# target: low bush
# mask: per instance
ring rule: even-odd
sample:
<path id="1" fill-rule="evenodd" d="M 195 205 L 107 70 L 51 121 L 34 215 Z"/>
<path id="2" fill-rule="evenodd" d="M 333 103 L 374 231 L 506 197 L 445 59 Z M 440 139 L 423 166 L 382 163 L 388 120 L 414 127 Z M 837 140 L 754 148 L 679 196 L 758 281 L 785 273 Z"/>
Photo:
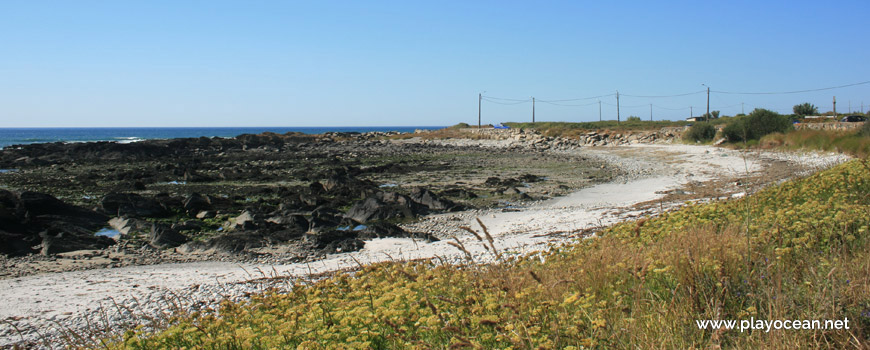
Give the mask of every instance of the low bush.
<path id="1" fill-rule="evenodd" d="M 766 109 L 756 109 L 747 116 L 736 118 L 723 129 L 723 136 L 730 142 L 736 142 L 754 140 L 758 140 L 765 135 L 776 132 L 784 133 L 793 130 L 793 126 L 788 117 Z"/>
<path id="2" fill-rule="evenodd" d="M 870 121 L 866 121 L 868 122 L 864 122 L 864 124 L 859 130 L 858 135 L 864 137 L 870 137 Z"/>
<path id="3" fill-rule="evenodd" d="M 712 140 L 715 136 L 716 132 L 716 128 L 712 124 L 705 122 L 693 124 L 684 134 L 684 139 L 689 140 L 695 142 L 707 142 Z"/>

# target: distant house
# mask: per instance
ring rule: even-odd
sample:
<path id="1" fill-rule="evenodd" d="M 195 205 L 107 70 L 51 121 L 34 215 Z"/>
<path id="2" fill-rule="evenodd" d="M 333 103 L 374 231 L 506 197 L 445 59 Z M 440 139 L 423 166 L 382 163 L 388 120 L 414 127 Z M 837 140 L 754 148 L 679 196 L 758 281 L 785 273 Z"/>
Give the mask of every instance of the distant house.
<path id="1" fill-rule="evenodd" d="M 689 122 L 703 121 L 705 119 L 702 117 L 690 117 L 692 118 L 687 118 L 686 121 Z"/>

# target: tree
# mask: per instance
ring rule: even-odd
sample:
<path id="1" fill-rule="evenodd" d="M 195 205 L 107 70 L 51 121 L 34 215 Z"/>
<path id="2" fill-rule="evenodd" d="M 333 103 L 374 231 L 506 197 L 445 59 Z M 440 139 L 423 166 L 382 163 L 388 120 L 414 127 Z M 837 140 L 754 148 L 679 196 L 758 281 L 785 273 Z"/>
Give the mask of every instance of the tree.
<path id="1" fill-rule="evenodd" d="M 804 116 L 810 115 L 814 115 L 818 114 L 818 108 L 812 104 L 808 103 L 804 103 L 802 104 L 796 105 L 792 108 L 795 115 Z"/>
<path id="2" fill-rule="evenodd" d="M 697 142 L 706 142 L 711 140 L 715 137 L 716 129 L 713 125 L 709 123 L 704 122 L 694 124 L 684 133 L 684 138 Z"/>
<path id="3" fill-rule="evenodd" d="M 632 122 L 640 122 L 641 120 L 641 118 L 636 116 L 629 116 L 627 120 L 627 121 Z"/>
<path id="4" fill-rule="evenodd" d="M 715 110 L 709 113 L 705 113 L 702 117 L 704 120 L 717 119 L 719 118 L 720 112 L 721 111 Z"/>
<path id="5" fill-rule="evenodd" d="M 793 129 L 791 121 L 785 116 L 769 110 L 759 108 L 754 110 L 747 116 L 737 118 L 723 129 L 723 134 L 729 142 L 756 140 L 767 134 L 775 132 L 786 132 Z"/>

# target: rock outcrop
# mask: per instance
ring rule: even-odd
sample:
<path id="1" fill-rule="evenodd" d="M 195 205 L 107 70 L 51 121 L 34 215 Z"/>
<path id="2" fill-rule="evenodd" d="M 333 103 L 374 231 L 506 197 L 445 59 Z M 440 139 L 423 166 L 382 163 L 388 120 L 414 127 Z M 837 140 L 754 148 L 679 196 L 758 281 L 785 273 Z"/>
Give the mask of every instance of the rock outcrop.
<path id="1" fill-rule="evenodd" d="M 108 217 L 94 211 L 68 204 L 48 194 L 33 192 L 14 193 L 0 189 L 0 252 L 9 255 L 24 255 L 38 252 L 49 254 L 85 249 L 103 249 L 115 243 L 113 239 L 103 236 L 95 236 L 96 232 L 107 225 Z"/>

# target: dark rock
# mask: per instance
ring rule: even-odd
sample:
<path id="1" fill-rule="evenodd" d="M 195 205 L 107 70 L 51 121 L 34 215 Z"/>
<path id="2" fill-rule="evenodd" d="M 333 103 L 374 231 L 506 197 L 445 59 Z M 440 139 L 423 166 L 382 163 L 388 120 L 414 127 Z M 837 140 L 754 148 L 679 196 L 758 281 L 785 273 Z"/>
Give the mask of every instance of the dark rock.
<path id="1" fill-rule="evenodd" d="M 336 210 L 325 207 L 319 207 L 312 211 L 309 219 L 308 220 L 308 232 L 319 232 L 332 229 L 341 224 L 344 218 L 340 216 Z"/>
<path id="2" fill-rule="evenodd" d="M 326 254 L 340 252 L 349 252 L 358 250 L 363 248 L 365 244 L 363 241 L 358 238 L 356 233 L 351 231 L 344 231 L 333 230 L 312 234 L 305 235 L 305 240 L 315 248 Z"/>
<path id="3" fill-rule="evenodd" d="M 474 192 L 461 188 L 452 188 L 441 192 L 442 195 L 447 196 L 464 199 L 473 199 L 478 197 Z"/>
<path id="4" fill-rule="evenodd" d="M 309 229 L 309 222 L 303 215 L 295 214 L 285 214 L 277 213 L 272 216 L 265 221 L 267 222 L 288 227 L 293 228 L 299 229 L 304 231 Z"/>
<path id="5" fill-rule="evenodd" d="M 314 182 L 310 183 L 309 187 L 309 191 L 313 194 L 320 194 L 326 192 L 324 185 L 319 182 Z"/>
<path id="6" fill-rule="evenodd" d="M 159 201 L 136 194 L 130 193 L 118 193 L 114 192 L 108 194 L 103 197 L 100 204 L 100 208 L 102 212 L 110 215 L 134 217 L 165 217 L 171 215 L 171 212 L 161 205 Z"/>
<path id="7" fill-rule="evenodd" d="M 44 255 L 51 255 L 71 251 L 82 250 L 103 249 L 117 243 L 112 239 L 105 236 L 98 236 L 83 234 L 79 234 L 68 231 L 64 231 L 56 227 L 51 227 L 46 230 L 39 232 L 38 235 L 41 239 L 40 253 Z"/>
<path id="8" fill-rule="evenodd" d="M 191 214 L 198 213 L 202 211 L 211 210 L 212 208 L 212 202 L 210 196 L 204 196 L 198 193 L 192 193 L 184 199 L 183 204 L 183 209 L 187 212 Z"/>
<path id="9" fill-rule="evenodd" d="M 267 231 L 263 229 L 251 231 L 237 231 L 215 237 L 202 242 L 192 241 L 183 245 L 178 248 L 178 252 L 191 253 L 211 252 L 232 253 L 240 253 L 246 250 L 257 248 L 273 244 L 278 244 L 301 238 L 303 234 L 301 230 L 289 230 Z"/>
<path id="10" fill-rule="evenodd" d="M 358 202 L 348 210 L 346 217 L 362 223 L 365 223 L 371 220 L 381 220 L 397 218 L 411 218 L 428 213 L 428 207 L 413 201 L 410 197 L 392 192 L 378 192 L 373 196 L 369 197 L 362 201 Z"/>
<path id="11" fill-rule="evenodd" d="M 0 252 L 9 255 L 23 255 L 41 251 L 49 254 L 82 249 L 102 249 L 116 242 L 108 237 L 98 237 L 93 234 L 105 226 L 108 217 L 90 210 L 65 203 L 54 197 L 47 194 L 32 192 L 17 194 L 0 189 L 0 241 Z"/>
<path id="12" fill-rule="evenodd" d="M 186 231 L 197 230 L 203 227 L 203 222 L 196 220 L 188 220 L 180 222 L 174 223 L 171 225 L 171 229 L 178 231 Z"/>
<path id="13" fill-rule="evenodd" d="M 463 207 L 449 200 L 441 198 L 434 193 L 424 188 L 416 188 L 411 192 L 410 197 L 411 199 L 420 204 L 427 206 L 429 209 L 443 211 L 456 211 L 463 210 Z"/>
<path id="14" fill-rule="evenodd" d="M 188 241 L 188 238 L 169 227 L 163 226 L 165 225 L 152 224 L 149 236 L 149 240 L 152 245 L 158 248 L 174 248 Z"/>
<path id="15" fill-rule="evenodd" d="M 226 225 L 229 229 L 234 230 L 250 230 L 254 229 L 258 226 L 257 221 L 253 212 L 246 210 L 236 217 L 228 221 Z"/>
<path id="16" fill-rule="evenodd" d="M 524 174 L 517 179 L 521 182 L 527 183 L 531 183 L 538 182 L 543 180 L 543 178 L 535 175 L 529 174 Z"/>

